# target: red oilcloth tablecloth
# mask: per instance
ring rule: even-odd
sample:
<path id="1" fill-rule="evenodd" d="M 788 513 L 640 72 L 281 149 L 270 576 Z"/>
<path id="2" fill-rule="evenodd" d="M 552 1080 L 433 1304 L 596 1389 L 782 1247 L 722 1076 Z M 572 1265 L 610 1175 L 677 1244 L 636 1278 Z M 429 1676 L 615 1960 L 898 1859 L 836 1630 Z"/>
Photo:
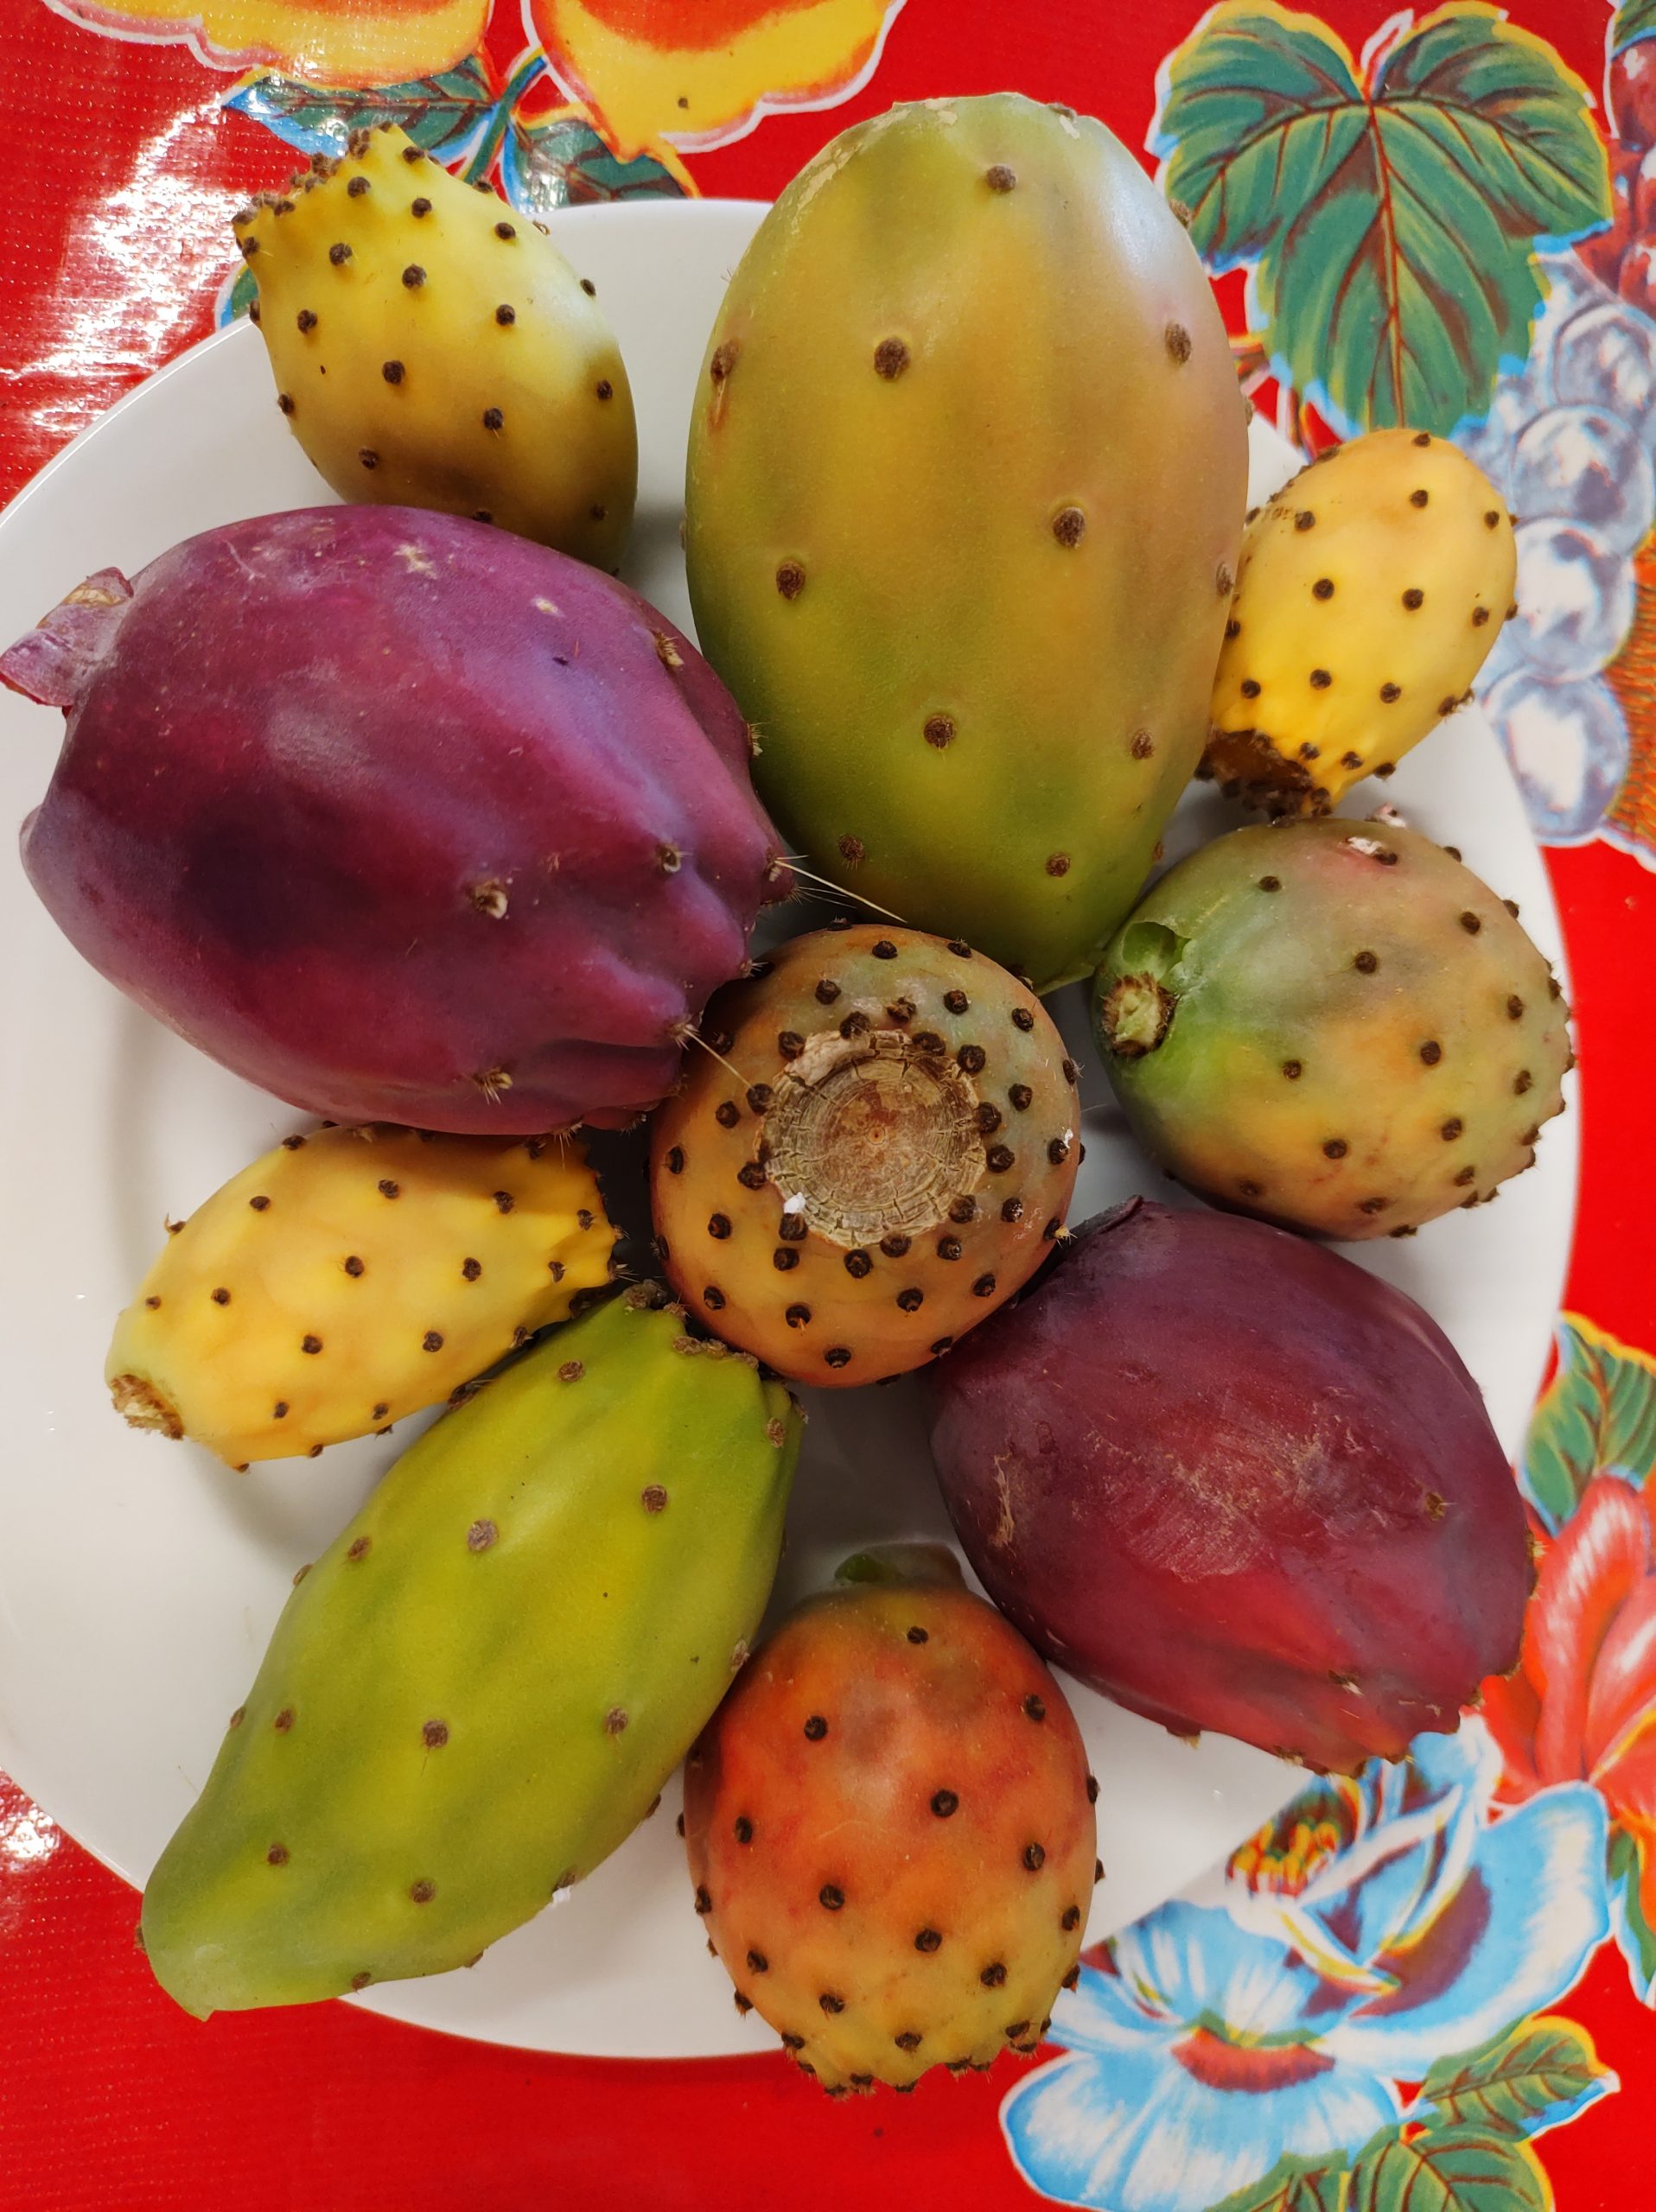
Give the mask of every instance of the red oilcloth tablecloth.
<path id="1" fill-rule="evenodd" d="M 1053 2198 L 1128 2212 L 1336 2212 L 1656 2206 L 1646 2113 L 1656 2061 L 1656 1525 L 1645 1486 L 1656 1458 L 1650 981 L 1656 962 L 1656 0 L 1537 0 L 1400 14 L 1365 0 L 1296 15 L 1266 0 L 994 7 L 981 0 L 9 0 L 0 33 L 6 177 L 0 264 L 0 498 L 130 386 L 240 306 L 225 217 L 242 197 L 383 114 L 529 207 L 646 192 L 771 196 L 838 127 L 902 98 L 1013 88 L 1097 112 L 1163 174 L 1219 285 L 1247 387 L 1304 448 L 1401 420 L 1456 435 L 1522 515 L 1521 612 L 1480 682 L 1550 861 L 1568 938 L 1585 1090 L 1582 1212 L 1557 1365 L 1519 1474 L 1544 1550 L 1525 1667 L 1454 1740 L 1351 1783 L 1317 1783 L 1229 1863 L 1223 1901 L 1169 1905 L 1093 1957 L 1036 2060 L 832 2106 L 781 2056 L 683 2063 L 595 2062 L 469 2045 L 335 2005 L 193 2023 L 160 1995 L 133 1943 L 137 1900 L 12 1787 L 0 1792 L 0 2207 L 420 2212 L 423 2208 L 990 2208 Z"/>

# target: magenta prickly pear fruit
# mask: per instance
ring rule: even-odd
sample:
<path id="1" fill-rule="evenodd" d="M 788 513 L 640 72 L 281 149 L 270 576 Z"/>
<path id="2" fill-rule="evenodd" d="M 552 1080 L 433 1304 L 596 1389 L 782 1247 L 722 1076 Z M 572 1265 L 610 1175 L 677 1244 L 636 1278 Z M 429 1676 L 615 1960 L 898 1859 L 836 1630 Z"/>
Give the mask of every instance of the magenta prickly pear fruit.
<path id="1" fill-rule="evenodd" d="M 1075 1070 L 1056 1028 L 1029 987 L 967 946 L 891 926 L 861 925 L 799 937 L 711 1002 L 702 1033 L 717 1052 L 697 1055 L 653 1125 L 652 1190 L 663 1264 L 690 1311 L 720 1335 L 795 1380 L 848 1387 L 902 1373 L 943 1352 L 1007 1299 L 1038 1267 L 1061 1228 L 1080 1160 Z"/>
<path id="2" fill-rule="evenodd" d="M 1195 251 L 1136 157 L 1094 118 L 1002 93 L 909 104 L 856 124 L 832 141 L 785 191 L 739 264 L 710 339 L 690 434 L 686 553 L 699 639 L 761 734 L 755 779 L 780 823 L 815 868 L 927 931 L 959 934 L 1047 988 L 1089 972 L 1144 880 L 1167 818 L 1199 759 L 1243 526 L 1247 462 L 1245 412 L 1224 326 Z"/>
<path id="3" fill-rule="evenodd" d="M 214 529 L 174 548 L 129 581 L 103 570 L 0 658 L 0 681 L 67 714 L 67 736 L 47 798 L 23 826 L 23 861 L 35 887 L 71 940 L 101 973 L 206 1052 L 291 1103 L 336 1121 L 386 1121 L 458 1133 L 530 1135 L 580 1122 L 620 1126 L 653 1106 L 676 1078 L 682 1042 L 711 988 L 741 966 L 758 907 L 789 888 L 774 834 L 750 791 L 745 727 L 723 688 L 681 633 L 624 587 L 573 560 L 476 523 L 411 509 L 344 507 L 283 513 Z"/>
<path id="4" fill-rule="evenodd" d="M 1216 1203 L 1341 1240 L 1404 1234 L 1455 1207 L 1477 1205 L 1533 1161 L 1541 1125 L 1563 1109 L 1562 1077 L 1571 1063 L 1566 1007 L 1550 968 L 1515 916 L 1454 854 L 1400 825 L 1325 819 L 1239 830 L 1202 849 L 1158 882 L 1112 944 L 1098 979 L 1095 1013 L 1105 1065 L 1139 1141 L 1186 1185 Z"/>
<path id="5" fill-rule="evenodd" d="M 1398 1757 L 1421 1731 L 1452 1732 L 1484 1679 L 1515 1664 L 1532 1575 L 1523 1505 L 1474 1382 L 1431 1319 L 1404 1295 L 1325 1248 L 1251 1220 L 1133 1200 L 1079 1230 L 1041 1285 L 933 1370 L 933 1450 L 954 1527 L 987 1592 L 1019 1630 L 1081 1680 L 1181 1734 L 1211 1728 L 1323 1770 L 1350 1771 L 1372 1755 Z"/>
<path id="6" fill-rule="evenodd" d="M 1481 469 L 1448 440 L 1404 428 L 1361 435 L 1300 473 L 1250 518 L 1215 683 L 1206 767 L 1234 795 L 1277 816 L 1326 813 L 1352 784 L 1368 775 L 1388 776 L 1398 760 L 1462 702 L 1513 606 L 1516 557 L 1513 518 Z"/>
<path id="7" fill-rule="evenodd" d="M 1057 1684 L 1020 1635 L 963 1586 L 949 1554 L 938 1563 L 891 1555 L 850 1560 L 841 1576 L 870 1574 L 807 1601 L 758 1649 L 689 1757 L 685 1781 L 685 1829 L 697 1909 L 734 1983 L 739 2011 L 757 2010 L 830 2094 L 882 2082 L 906 2088 L 933 2066 L 984 2069 L 1003 2050 L 1034 2051 L 1060 1987 L 1073 1981 L 1098 1868 L 1092 1782 L 1079 1729 Z"/>
<path id="8" fill-rule="evenodd" d="M 612 570 L 621 558 L 635 500 L 636 433 L 628 382 L 613 334 L 594 294 L 533 220 L 464 182 L 388 124 L 354 134 L 342 159 L 315 162 L 288 194 L 267 193 L 234 219 L 237 239 L 258 288 L 257 314 L 285 417 L 312 463 L 344 499 L 436 508 L 493 522 Z"/>

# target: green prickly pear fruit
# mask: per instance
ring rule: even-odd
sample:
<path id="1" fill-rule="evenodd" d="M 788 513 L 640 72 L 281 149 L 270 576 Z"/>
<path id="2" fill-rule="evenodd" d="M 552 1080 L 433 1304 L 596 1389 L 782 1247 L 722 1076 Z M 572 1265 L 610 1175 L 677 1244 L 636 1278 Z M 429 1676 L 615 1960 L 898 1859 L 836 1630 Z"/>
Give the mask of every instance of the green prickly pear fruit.
<path id="1" fill-rule="evenodd" d="M 199 1800 L 166 1848 L 144 1893 L 142 1940 L 157 1980 L 192 2014 L 307 2001 L 463 1965 L 603 1860 L 636 1826 L 745 1658 L 773 1580 L 801 1422 L 786 1392 L 747 1360 L 683 1335 L 681 1314 L 634 1290 L 585 1316 L 495 1376 L 405 1452 L 328 1553 L 300 1578 Z"/>
<path id="2" fill-rule="evenodd" d="M 1475 1206 L 1533 1161 L 1541 1124 L 1563 1109 L 1562 1077 L 1573 1063 L 1561 988 L 1516 917 L 1452 852 L 1397 824 L 1322 819 L 1237 830 L 1199 851 L 1158 881 L 1113 943 L 1097 981 L 1096 1018 L 1105 1069 L 1137 1137 L 1154 1158 L 1202 1197 L 1284 1226 L 1347 1240 L 1403 1235 L 1456 1206 Z"/>
<path id="3" fill-rule="evenodd" d="M 608 1280 L 615 1234 L 582 1146 L 565 1137 L 496 1141 L 369 1125 L 294 1135 L 230 1180 L 175 1230 L 116 1326 L 105 1369 L 115 1406 L 132 1426 L 202 1443 L 231 1465 L 308 1453 L 379 1428 L 441 1401 Z"/>
<path id="4" fill-rule="evenodd" d="M 755 780 L 774 817 L 819 872 L 930 931 L 961 935 L 1045 989 L 1091 970 L 1145 878 L 1168 815 L 1198 761 L 1240 538 L 1247 470 L 1245 411 L 1223 324 L 1194 249 L 1133 156 L 1096 120 L 1008 94 L 907 105 L 845 130 L 802 171 L 761 226 L 731 283 L 712 335 L 692 418 L 687 489 L 688 580 L 702 645 L 756 728 Z"/>
<path id="5" fill-rule="evenodd" d="M 761 1646 L 690 1756 L 685 1772 L 685 1832 L 697 1907 L 736 1986 L 739 2010 L 756 2009 L 830 2094 L 882 2082 L 905 2088 L 933 2066 L 984 2069 L 1003 2050 L 1034 2051 L 1061 1986 L 1072 1986 L 1098 1867 L 1092 1782 L 1079 1728 L 1055 1680 L 1010 1624 L 965 1587 L 950 1554 L 946 1580 L 930 1559 L 857 1558 L 840 1571 L 845 1584 L 807 1601 Z"/>
<path id="6" fill-rule="evenodd" d="M 615 338 L 595 296 L 536 223 L 511 211 L 487 186 L 468 187 L 391 124 L 354 134 L 342 159 L 315 162 L 289 193 L 264 193 L 234 219 L 238 243 L 258 284 L 253 315 L 265 340 L 283 410 L 309 459 L 347 501 L 409 505 L 475 517 L 613 571 L 620 562 L 636 499 L 637 442 L 631 390 Z"/>
<path id="7" fill-rule="evenodd" d="M 710 1002 L 703 1031 L 717 1052 L 696 1058 L 653 1123 L 652 1198 L 663 1264 L 680 1296 L 708 1326 L 791 1378 L 851 1387 L 907 1371 L 940 1354 L 1011 1296 L 1048 1255 L 1064 1221 L 1080 1159 L 1076 1071 L 1056 1028 L 1029 987 L 968 947 L 887 925 L 821 930 L 794 939 Z"/>
<path id="8" fill-rule="evenodd" d="M 1325 813 L 1363 776 L 1387 776 L 1400 759 L 1469 696 L 1472 680 L 1511 613 L 1516 558 L 1513 518 L 1486 475 L 1449 442 L 1399 428 L 1373 432 L 1326 454 L 1277 493 L 1249 521 L 1216 680 L 1205 768 L 1236 796 L 1277 816 Z"/>

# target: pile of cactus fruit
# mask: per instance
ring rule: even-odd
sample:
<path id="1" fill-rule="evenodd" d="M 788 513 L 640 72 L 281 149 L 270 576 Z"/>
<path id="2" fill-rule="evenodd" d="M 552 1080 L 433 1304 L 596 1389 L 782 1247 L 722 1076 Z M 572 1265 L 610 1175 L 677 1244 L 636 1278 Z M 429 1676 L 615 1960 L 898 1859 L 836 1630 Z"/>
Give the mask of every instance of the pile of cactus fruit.
<path id="1" fill-rule="evenodd" d="M 341 504 L 232 522 L 81 585 L 0 658 L 0 681 L 67 717 L 61 757 L 22 839 L 31 883 L 74 947 L 137 1006 L 303 1117 L 275 1147 L 182 1215 L 114 1325 L 105 1380 L 118 1414 L 239 1481 L 436 1409 L 322 1556 L 299 1571 L 198 1798 L 149 1881 L 141 1939 L 156 1980 L 189 2012 L 303 2003 L 466 1965 L 621 1847 L 684 1761 L 685 1897 L 748 2012 L 833 2096 L 1035 2051 L 1078 1971 L 1111 1796 L 1053 1667 L 1182 1736 L 1213 1729 L 1325 1772 L 1398 1756 L 1516 1662 L 1532 1573 L 1523 1506 L 1472 1376 L 1426 1312 L 1334 1245 L 1412 1234 L 1528 1167 L 1574 1061 L 1562 988 L 1508 901 L 1363 788 L 1455 714 L 1513 605 L 1513 518 L 1455 446 L 1406 427 L 1354 439 L 1247 511 L 1248 421 L 1220 311 L 1176 213 L 1101 124 L 1014 94 L 905 105 L 836 137 L 761 222 L 710 334 L 691 413 L 684 545 L 700 646 L 618 580 L 637 489 L 628 375 L 597 297 L 548 234 L 384 126 L 235 217 L 281 416 Z M 767 1618 L 810 1395 L 908 1377 L 964 1558 L 870 1531 L 829 1588 Z M 1073 1226 L 1084 1073 L 1043 995 L 1085 979 L 1098 1056 L 1159 1191 Z M 1172 811 L 1194 776 L 1255 812 L 1152 881 Z"/>

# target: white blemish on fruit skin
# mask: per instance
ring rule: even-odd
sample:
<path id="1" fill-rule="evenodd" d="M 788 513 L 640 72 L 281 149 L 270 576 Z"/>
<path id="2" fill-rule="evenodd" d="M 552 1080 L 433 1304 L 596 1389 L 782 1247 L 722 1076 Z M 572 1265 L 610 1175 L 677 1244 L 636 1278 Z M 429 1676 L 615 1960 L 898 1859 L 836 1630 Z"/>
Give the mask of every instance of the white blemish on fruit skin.
<path id="1" fill-rule="evenodd" d="M 536 610 L 549 615 L 557 616 L 560 615 L 562 611 L 556 603 L 543 596 L 537 596 L 532 603 Z"/>
<path id="2" fill-rule="evenodd" d="M 1006 1455 L 997 1454 L 995 1458 L 996 1485 L 1000 1510 L 998 1521 L 990 1540 L 997 1549 L 1010 1550 L 1016 1531 L 1016 1524 L 1011 1505 L 1010 1488 L 1006 1469 Z"/>
<path id="3" fill-rule="evenodd" d="M 406 543 L 395 548 L 397 556 L 404 562 L 409 573 L 427 575 L 435 573 L 435 565 L 417 544 Z"/>

